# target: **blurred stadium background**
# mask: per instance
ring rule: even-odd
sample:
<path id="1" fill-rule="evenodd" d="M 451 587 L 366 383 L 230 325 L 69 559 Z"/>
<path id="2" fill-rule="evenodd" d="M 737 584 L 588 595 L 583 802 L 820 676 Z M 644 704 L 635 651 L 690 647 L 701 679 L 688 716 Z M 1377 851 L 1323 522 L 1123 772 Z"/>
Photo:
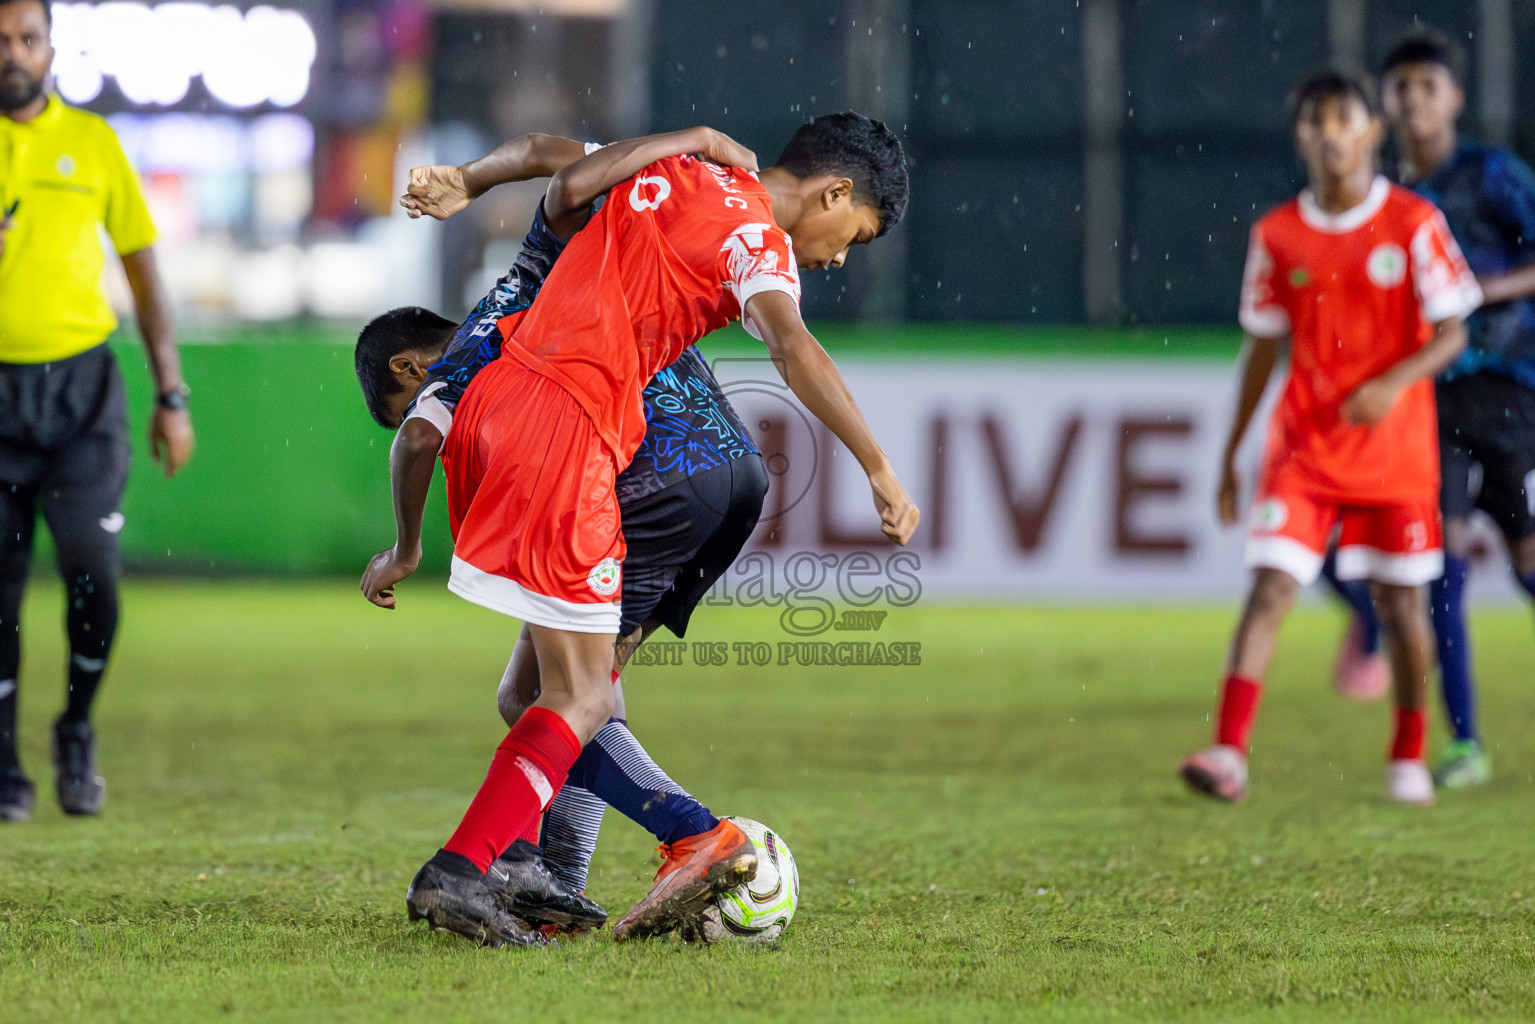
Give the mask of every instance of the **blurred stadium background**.
<path id="1" fill-rule="evenodd" d="M 1328 61 L 1372 67 L 1399 31 L 1429 23 L 1466 44 L 1470 60 L 1468 132 L 1535 149 L 1535 73 L 1517 57 L 1535 43 L 1535 4 L 1503 0 L 1268 0 L 1259 4 L 1194 0 L 788 0 L 770 5 L 674 0 L 339 0 L 242 8 L 193 2 L 56 3 L 57 87 L 67 99 L 109 117 L 143 176 L 160 229 L 162 263 L 176 301 L 201 444 L 197 458 L 172 486 L 143 486 L 154 467 L 142 457 L 128 498 L 127 560 L 139 572 L 352 572 L 391 536 L 384 463 L 388 437 L 368 422 L 351 377 L 349 344 L 361 322 L 392 304 L 419 303 L 459 317 L 512 259 L 541 188 L 505 188 L 448 223 L 409 222 L 393 204 L 409 166 L 471 159 L 506 137 L 536 129 L 600 141 L 701 122 L 726 130 L 770 161 L 796 124 L 818 113 L 852 106 L 897 126 L 912 156 L 913 202 L 905 224 L 839 271 L 806 280 L 805 314 L 847 370 L 929 518 L 919 550 L 928 592 L 998 597 L 1214 597 L 1235 592 L 1237 537 L 1216 532 L 1208 506 L 1216 440 L 1226 421 L 1236 341 L 1234 310 L 1246 232 L 1254 216 L 1299 188 L 1283 98 L 1297 77 Z M 741 397 L 788 469 L 757 545 L 854 550 L 863 494 L 838 482 L 837 460 L 770 389 L 741 383 Z M 757 350 L 739 332 L 706 343 L 706 355 L 748 360 Z M 438 529 L 427 568 L 446 566 L 446 531 Z M 743 361 L 733 379 L 772 381 Z M 1499 593 L 1502 573 L 1482 573 L 1483 593 Z"/>

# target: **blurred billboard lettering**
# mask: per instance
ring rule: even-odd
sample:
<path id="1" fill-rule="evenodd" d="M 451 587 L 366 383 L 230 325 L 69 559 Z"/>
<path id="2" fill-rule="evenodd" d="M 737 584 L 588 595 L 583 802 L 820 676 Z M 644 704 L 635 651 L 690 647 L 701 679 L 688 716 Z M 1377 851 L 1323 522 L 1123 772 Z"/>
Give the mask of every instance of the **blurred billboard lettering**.
<path id="1" fill-rule="evenodd" d="M 771 482 L 762 521 L 722 591 L 740 601 L 754 572 L 782 582 L 818 561 L 834 602 L 839 571 L 862 572 L 854 555 L 867 552 L 882 568 L 881 586 L 913 577 L 919 590 L 891 590 L 881 607 L 920 597 L 1103 602 L 1225 600 L 1239 595 L 1247 576 L 1241 566 L 1242 530 L 1220 530 L 1214 517 L 1214 473 L 1235 394 L 1235 370 L 1226 360 L 1021 358 L 959 352 L 948 358 L 838 359 L 849 385 L 923 514 L 913 546 L 899 550 L 880 537 L 866 482 L 851 456 L 816 427 L 762 358 L 712 359 L 716 374 L 762 450 Z M 130 485 L 122 537 L 127 565 L 136 572 L 360 574 L 365 561 L 394 535 L 387 466 L 390 435 L 366 418 L 353 372 L 350 345 L 301 335 L 280 343 L 269 338 L 186 348 L 187 378 L 198 383 L 199 456 L 172 488 Z M 1472 591 L 1481 597 L 1512 597 L 1500 546 L 1485 520 L 1477 520 L 1480 571 L 1473 573 Z M 428 511 L 421 586 L 437 586 L 430 575 L 445 572 L 451 547 L 440 483 Z M 1262 436 L 1261 426 L 1251 432 L 1242 462 L 1250 488 Z M 135 417 L 149 404 L 148 385 L 126 374 Z M 155 465 L 140 452 L 133 473 L 154 474 Z M 891 556 L 905 553 L 917 561 L 890 563 Z"/>

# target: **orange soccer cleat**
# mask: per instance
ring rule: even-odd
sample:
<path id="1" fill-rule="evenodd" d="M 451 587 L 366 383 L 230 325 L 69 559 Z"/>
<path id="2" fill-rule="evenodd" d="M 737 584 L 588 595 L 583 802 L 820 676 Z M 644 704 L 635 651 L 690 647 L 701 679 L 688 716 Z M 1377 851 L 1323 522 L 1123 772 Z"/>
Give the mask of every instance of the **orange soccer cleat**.
<path id="1" fill-rule="evenodd" d="M 757 858 L 754 845 L 741 829 L 728 820 L 723 819 L 710 831 L 659 847 L 665 858 L 650 892 L 630 909 L 613 928 L 614 938 L 619 941 L 661 935 L 696 922 L 713 897 L 726 890 L 750 881 L 756 874 Z"/>

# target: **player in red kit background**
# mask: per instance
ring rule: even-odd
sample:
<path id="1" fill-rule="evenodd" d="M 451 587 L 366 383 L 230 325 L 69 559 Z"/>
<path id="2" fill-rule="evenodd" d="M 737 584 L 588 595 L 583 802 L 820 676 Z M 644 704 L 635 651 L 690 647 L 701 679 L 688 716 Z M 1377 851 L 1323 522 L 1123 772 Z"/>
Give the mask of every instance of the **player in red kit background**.
<path id="1" fill-rule="evenodd" d="M 1217 715 L 1215 745 L 1184 760 L 1181 773 L 1192 788 L 1227 801 L 1246 796 L 1248 739 L 1278 632 L 1301 587 L 1316 580 L 1334 530 L 1338 531 L 1337 575 L 1371 581 L 1391 656 L 1397 720 L 1386 776 L 1389 795 L 1402 802 L 1429 804 L 1435 795 L 1423 758 L 1426 677 L 1432 666 L 1432 634 L 1422 586 L 1442 573 L 1437 432 L 1432 380 L 1465 346 L 1463 319 L 1481 303 L 1480 291 L 1442 216 L 1430 203 L 1376 175 L 1375 156 L 1382 132 L 1371 83 L 1333 72 L 1302 83 L 1291 100 L 1297 148 L 1308 169 L 1309 189 L 1260 220 L 1252 231 L 1239 319 L 1248 337 L 1239 405 L 1225 452 L 1218 502 L 1222 522 L 1236 523 L 1239 481 L 1234 456 L 1277 360 L 1280 342 L 1290 338 L 1291 368 L 1269 430 L 1250 521 L 1245 561 L 1256 572 L 1233 642 Z"/>
<path id="2" fill-rule="evenodd" d="M 902 147 L 888 127 L 848 112 L 819 117 L 796 132 L 776 165 L 756 175 L 697 157 L 650 156 L 570 241 L 530 308 L 500 321 L 505 353 L 477 375 L 464 393 L 442 451 L 455 549 L 450 587 L 462 597 L 526 621 L 538 658 L 542 691 L 509 732 L 457 831 L 417 874 L 406 896 L 410 916 L 497 946 L 537 938 L 498 907 L 483 879 L 487 867 L 519 837 L 534 840 L 538 818 L 562 785 L 581 748 L 610 719 L 613 648 L 619 627 L 623 542 L 613 481 L 643 440 L 646 427 L 641 391 L 651 377 L 704 335 L 738 318 L 761 340 L 798 400 L 840 439 L 867 473 L 883 532 L 896 543 L 907 543 L 920 518 L 833 364 L 800 319 L 798 269 L 841 266 L 851 246 L 871 242 L 901 219 L 909 188 Z M 616 939 L 656 934 L 687 924 L 711 895 L 746 879 L 756 862 L 744 833 L 723 821 L 717 835 L 664 864 L 650 893 L 613 927 Z M 373 576 L 381 591 L 407 575 L 410 568 L 384 564 Z"/>

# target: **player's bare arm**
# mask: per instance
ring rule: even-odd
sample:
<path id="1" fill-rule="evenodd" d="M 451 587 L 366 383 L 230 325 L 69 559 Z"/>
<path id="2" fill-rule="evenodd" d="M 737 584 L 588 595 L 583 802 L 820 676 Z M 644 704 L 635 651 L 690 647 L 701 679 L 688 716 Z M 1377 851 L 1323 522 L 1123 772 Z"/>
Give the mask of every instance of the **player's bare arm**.
<path id="1" fill-rule="evenodd" d="M 397 433 L 390 452 L 390 473 L 397 534 L 396 544 L 372 557 L 359 585 L 367 599 L 378 606 L 391 609 L 395 607 L 394 586 L 417 570 L 421 554 L 421 534 L 425 508 L 437 456 L 444 437 L 433 424 L 420 416 L 405 421 Z"/>
<path id="2" fill-rule="evenodd" d="M 121 257 L 133 298 L 136 317 L 157 396 L 186 395 L 175 336 L 170 302 L 158 271 L 152 245 Z M 172 477 L 191 456 L 196 441 L 187 408 L 169 408 L 157 401 L 150 423 L 149 440 L 152 457 L 160 464 L 166 477 Z"/>
<path id="3" fill-rule="evenodd" d="M 1237 408 L 1222 456 L 1217 497 L 1217 511 L 1220 522 L 1226 526 L 1235 525 L 1239 520 L 1240 477 L 1235 466 L 1237 452 L 1270 380 L 1277 362 L 1282 341 L 1245 334 L 1241 364 L 1241 379 Z"/>
<path id="4" fill-rule="evenodd" d="M 1483 276 L 1476 278 L 1482 290 L 1484 298 L 1484 305 L 1491 305 L 1535 297 L 1535 262 L 1525 265 L 1501 274 Z"/>
<path id="5" fill-rule="evenodd" d="M 1344 401 L 1340 411 L 1344 422 L 1355 425 L 1374 426 L 1384 419 L 1406 388 L 1418 380 L 1436 375 L 1454 361 L 1467 344 L 1467 333 L 1462 319 L 1452 318 L 1435 324 L 1435 337 L 1420 349 L 1396 363 L 1382 374 L 1365 382 Z"/>
<path id="6" fill-rule="evenodd" d="M 570 139 L 538 133 L 529 133 L 507 141 L 485 156 L 460 166 L 432 165 L 412 168 L 406 193 L 398 200 L 413 220 L 425 214 L 442 221 L 466 207 L 469 203 L 497 185 L 549 176 L 584 156 L 584 144 Z"/>
<path id="7" fill-rule="evenodd" d="M 793 297 L 781 291 L 767 291 L 748 299 L 747 310 L 783 378 L 800 402 L 850 450 L 868 477 L 884 534 L 897 544 L 906 545 L 918 525 L 921 513 L 907 495 L 832 360 L 804 325 Z"/>
<path id="8" fill-rule="evenodd" d="M 558 237 L 568 240 L 587 220 L 596 199 L 656 161 L 670 157 L 696 153 L 724 165 L 758 171 L 757 155 L 725 134 L 704 126 L 628 140 L 613 144 L 573 162 L 554 174 L 544 200 L 544 215 L 549 229 Z"/>

